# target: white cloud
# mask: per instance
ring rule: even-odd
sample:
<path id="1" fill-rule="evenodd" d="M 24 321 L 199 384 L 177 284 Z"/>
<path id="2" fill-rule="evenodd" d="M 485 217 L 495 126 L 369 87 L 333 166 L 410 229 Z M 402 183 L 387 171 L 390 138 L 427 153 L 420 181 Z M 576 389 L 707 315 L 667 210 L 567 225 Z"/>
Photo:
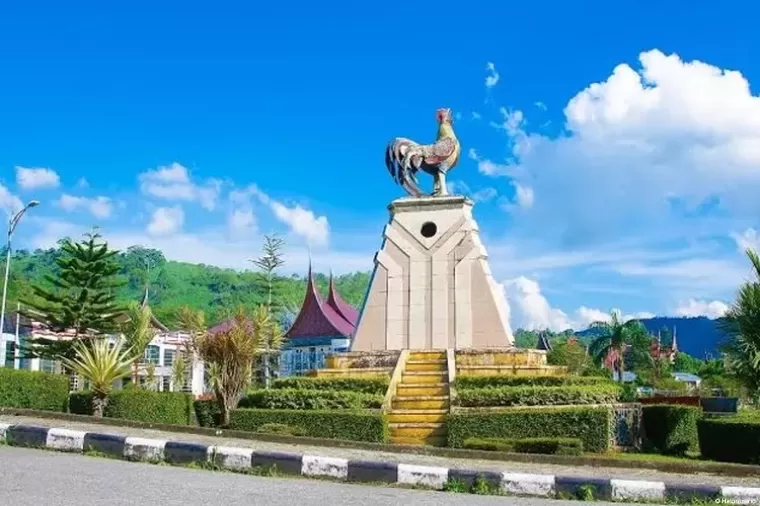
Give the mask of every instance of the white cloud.
<path id="1" fill-rule="evenodd" d="M 22 201 L 16 196 L 6 187 L 0 183 L 0 209 L 3 210 L 5 214 L 10 215 L 22 209 L 24 205 Z"/>
<path id="2" fill-rule="evenodd" d="M 486 88 L 492 88 L 500 81 L 500 76 L 496 70 L 494 63 L 488 61 L 486 68 L 486 72 L 487 74 L 485 80 L 485 84 Z"/>
<path id="3" fill-rule="evenodd" d="M 549 329 L 555 331 L 561 331 L 571 328 L 573 324 L 567 314 L 561 310 L 552 307 L 541 292 L 539 285 L 536 281 L 521 276 L 514 279 L 508 280 L 503 283 L 511 314 L 513 328 L 521 328 L 527 330 L 538 330 Z"/>
<path id="4" fill-rule="evenodd" d="M 56 172 L 48 168 L 30 168 L 15 166 L 17 186 L 25 190 L 48 188 L 55 188 L 59 186 L 60 182 L 60 177 Z"/>
<path id="5" fill-rule="evenodd" d="M 184 212 L 180 206 L 173 207 L 159 207 L 153 212 L 150 223 L 148 224 L 147 231 L 150 236 L 165 236 L 175 234 L 181 230 L 184 223 Z"/>
<path id="6" fill-rule="evenodd" d="M 483 116 L 479 113 L 474 111 L 470 114 L 472 115 L 472 119 L 476 120 L 480 120 L 482 117 Z"/>
<path id="7" fill-rule="evenodd" d="M 478 202 L 487 202 L 493 200 L 497 195 L 497 190 L 491 187 L 485 187 L 471 194 L 473 201 Z"/>
<path id="8" fill-rule="evenodd" d="M 708 301 L 704 300 L 690 299 L 690 300 L 683 302 L 676 308 L 674 312 L 676 316 L 688 317 L 705 316 L 709 318 L 718 318 L 724 316 L 729 309 L 729 305 L 719 300 Z"/>
<path id="9" fill-rule="evenodd" d="M 233 236 L 239 236 L 249 234 L 255 231 L 256 227 L 256 222 L 253 210 L 249 208 L 245 209 L 236 209 L 231 212 L 228 218 L 228 224 L 230 231 Z"/>
<path id="10" fill-rule="evenodd" d="M 739 72 L 723 70 L 699 61 L 686 62 L 677 57 L 654 50 L 640 54 L 640 68 L 619 64 L 605 81 L 592 84 L 576 94 L 564 108 L 566 131 L 554 138 L 530 132 L 521 111 L 502 110 L 502 120 L 495 125 L 506 132 L 512 156 L 506 163 L 490 165 L 488 159 L 477 156 L 480 173 L 494 176 L 509 176 L 522 185 L 532 188 L 536 197 L 530 214 L 520 221 L 513 233 L 533 233 L 540 227 L 548 241 L 575 241 L 598 244 L 611 240 L 624 229 L 628 235 L 686 234 L 683 212 L 674 211 L 672 203 L 676 200 L 687 209 L 697 209 L 707 201 L 715 201 L 726 220 L 698 223 L 703 234 L 725 233 L 727 220 L 754 219 L 760 212 L 760 201 L 756 198 L 760 183 L 760 97 L 752 95 L 749 84 Z"/>
<path id="11" fill-rule="evenodd" d="M 541 291 L 539 283 L 524 276 L 519 276 L 503 283 L 511 311 L 512 323 L 513 328 L 521 328 L 527 330 L 540 330 L 547 329 L 557 332 L 572 329 L 577 331 L 585 329 L 594 322 L 609 322 L 611 318 L 611 312 L 585 306 L 581 306 L 570 315 L 560 309 L 553 307 Z M 648 312 L 639 312 L 627 315 L 618 309 L 613 309 L 624 322 L 633 319 L 651 318 L 655 314 Z"/>
<path id="12" fill-rule="evenodd" d="M 533 103 L 536 107 L 544 111 L 548 110 L 547 109 L 547 106 L 542 102 L 541 101 L 537 101 Z"/>
<path id="13" fill-rule="evenodd" d="M 735 241 L 739 252 L 744 254 L 747 249 L 751 249 L 757 252 L 760 252 L 760 236 L 755 228 L 748 228 L 741 234 L 732 233 L 731 236 Z"/>
<path id="14" fill-rule="evenodd" d="M 110 198 L 102 196 L 91 198 L 73 196 L 63 193 L 57 202 L 57 205 L 66 211 L 71 212 L 83 208 L 87 209 L 95 218 L 105 219 L 111 216 L 113 204 Z"/>
<path id="15" fill-rule="evenodd" d="M 170 201 L 198 201 L 203 208 L 210 211 L 214 210 L 221 190 L 221 182 L 214 179 L 208 179 L 204 184 L 200 185 L 193 183 L 188 172 L 187 168 L 174 161 L 170 166 L 160 166 L 156 169 L 147 171 L 139 175 L 140 186 L 143 194 Z"/>
<path id="16" fill-rule="evenodd" d="M 87 188 L 89 187 L 89 183 L 86 178 L 82 177 L 77 181 L 76 186 L 79 188 L 83 188 L 81 189 Z"/>
<path id="17" fill-rule="evenodd" d="M 316 216 L 314 212 L 297 204 L 290 207 L 272 198 L 255 185 L 250 185 L 246 188 L 230 191 L 230 200 L 237 204 L 245 204 L 251 197 L 256 198 L 270 209 L 277 220 L 287 225 L 291 233 L 305 240 L 309 245 L 323 247 L 328 246 L 330 231 L 328 220 L 326 216 Z"/>
<path id="18" fill-rule="evenodd" d="M 327 246 L 329 235 L 329 226 L 326 216 L 321 216 L 317 217 L 312 211 L 302 208 L 299 204 L 292 207 L 288 207 L 276 201 L 271 201 L 271 208 L 277 218 L 281 221 L 289 226 L 292 232 L 306 239 L 309 244 L 320 246 Z"/>
<path id="19" fill-rule="evenodd" d="M 514 175 L 514 169 L 511 165 L 501 164 L 480 157 L 474 148 L 470 148 L 468 152 L 469 158 L 476 161 L 478 164 L 478 169 L 480 173 L 489 176 L 507 176 Z"/>

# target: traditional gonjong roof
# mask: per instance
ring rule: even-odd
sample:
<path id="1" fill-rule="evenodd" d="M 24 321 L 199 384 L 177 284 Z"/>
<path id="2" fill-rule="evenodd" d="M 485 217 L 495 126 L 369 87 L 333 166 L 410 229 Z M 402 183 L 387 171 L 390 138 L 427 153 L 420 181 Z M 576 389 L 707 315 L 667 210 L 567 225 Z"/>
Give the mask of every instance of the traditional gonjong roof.
<path id="1" fill-rule="evenodd" d="M 347 338 L 353 336 L 358 317 L 358 312 L 342 299 L 335 288 L 333 279 L 331 275 L 328 297 L 327 301 L 323 300 L 316 287 L 313 276 L 312 267 L 310 263 L 308 272 L 305 298 L 298 315 L 290 329 L 286 333 L 286 338 L 291 339 L 298 338 L 339 336 Z"/>
<path id="2" fill-rule="evenodd" d="M 163 323 L 159 321 L 155 315 L 151 311 L 151 322 L 153 327 L 158 330 L 162 332 L 169 332 L 169 329 Z M 144 294 L 140 303 L 141 307 L 144 308 L 148 306 L 149 292 L 149 288 L 146 286 Z"/>
<path id="3" fill-rule="evenodd" d="M 338 314 L 355 327 L 358 322 L 359 312 L 341 297 L 336 288 L 332 272 L 330 274 L 327 304 L 335 310 Z"/>
<path id="4" fill-rule="evenodd" d="M 541 332 L 539 335 L 537 346 L 536 348 L 539 350 L 547 351 L 548 352 L 552 350 L 552 347 L 550 342 L 545 333 Z"/>

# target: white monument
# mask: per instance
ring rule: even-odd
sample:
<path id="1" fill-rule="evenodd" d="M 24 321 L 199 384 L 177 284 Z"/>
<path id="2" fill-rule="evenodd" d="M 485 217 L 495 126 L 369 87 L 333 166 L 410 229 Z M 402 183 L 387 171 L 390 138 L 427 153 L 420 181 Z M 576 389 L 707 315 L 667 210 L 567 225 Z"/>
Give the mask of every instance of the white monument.
<path id="1" fill-rule="evenodd" d="M 478 227 L 472 215 L 473 203 L 463 196 L 402 197 L 390 205 L 390 223 L 385 227 L 383 244 L 375 258 L 375 267 L 354 338 L 351 351 L 447 349 L 509 347 L 513 344 L 504 292 L 491 275 L 485 249 L 479 238 Z"/>

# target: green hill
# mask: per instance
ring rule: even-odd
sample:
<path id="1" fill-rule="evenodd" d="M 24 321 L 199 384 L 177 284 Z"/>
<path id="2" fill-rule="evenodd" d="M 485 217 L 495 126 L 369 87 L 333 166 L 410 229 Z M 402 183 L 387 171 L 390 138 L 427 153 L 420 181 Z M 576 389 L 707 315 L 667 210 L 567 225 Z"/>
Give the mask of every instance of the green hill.
<path id="1" fill-rule="evenodd" d="M 157 317 L 172 328 L 177 310 L 184 305 L 205 311 L 208 323 L 212 324 L 222 319 L 239 304 L 252 307 L 266 300 L 261 276 L 258 272 L 226 269 L 200 264 L 191 264 L 167 260 L 160 251 L 134 246 L 120 253 L 117 258 L 121 266 L 121 275 L 126 283 L 118 292 L 118 299 L 123 302 L 141 299 L 147 280 L 150 288 L 150 305 Z M 12 258 L 7 310 L 14 310 L 17 301 L 31 294 L 30 283 L 49 286 L 44 277 L 55 272 L 58 249 L 29 251 L 18 250 Z M 369 279 L 369 273 L 359 272 L 335 277 L 336 285 L 341 295 L 350 303 L 357 307 L 363 299 Z M 299 309 L 304 296 L 306 283 L 306 276 L 279 277 L 280 299 L 290 311 Z M 314 274 L 321 293 L 326 294 L 328 278 L 325 274 Z M 146 270 L 146 262 L 152 266 Z M 5 266 L 3 261 L 0 266 L 4 270 Z"/>

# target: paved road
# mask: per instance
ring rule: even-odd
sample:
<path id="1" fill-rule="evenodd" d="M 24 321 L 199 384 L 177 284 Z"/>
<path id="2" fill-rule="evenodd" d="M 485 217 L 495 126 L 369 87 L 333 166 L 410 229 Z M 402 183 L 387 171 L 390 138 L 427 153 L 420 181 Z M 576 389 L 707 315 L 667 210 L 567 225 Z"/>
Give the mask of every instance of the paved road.
<path id="1" fill-rule="evenodd" d="M 419 506 L 479 506 L 504 505 L 529 506 L 553 506 L 557 505 L 578 506 L 578 502 L 499 497 L 492 497 L 352 485 L 302 479 L 269 478 L 128 462 L 109 459 L 1 446 L 0 451 L 0 505 L 29 506 L 124 506 L 138 504 L 178 505 L 187 506 L 217 504 L 232 505 L 301 506 L 378 506 L 408 504 Z"/>
<path id="2" fill-rule="evenodd" d="M 25 424 L 140 437 L 255 449 L 259 451 L 294 453 L 361 460 L 368 460 L 484 471 L 522 473 L 550 474 L 555 475 L 623 479 L 713 485 L 727 485 L 760 487 L 760 477 L 727 477 L 700 473 L 688 474 L 665 473 L 649 469 L 636 469 L 554 465 L 541 463 L 524 463 L 445 458 L 437 456 L 382 452 L 344 448 L 332 448 L 267 442 L 243 439 L 221 438 L 209 436 L 163 432 L 153 430 L 57 420 L 5 415 L 0 415 L 0 423 Z"/>

